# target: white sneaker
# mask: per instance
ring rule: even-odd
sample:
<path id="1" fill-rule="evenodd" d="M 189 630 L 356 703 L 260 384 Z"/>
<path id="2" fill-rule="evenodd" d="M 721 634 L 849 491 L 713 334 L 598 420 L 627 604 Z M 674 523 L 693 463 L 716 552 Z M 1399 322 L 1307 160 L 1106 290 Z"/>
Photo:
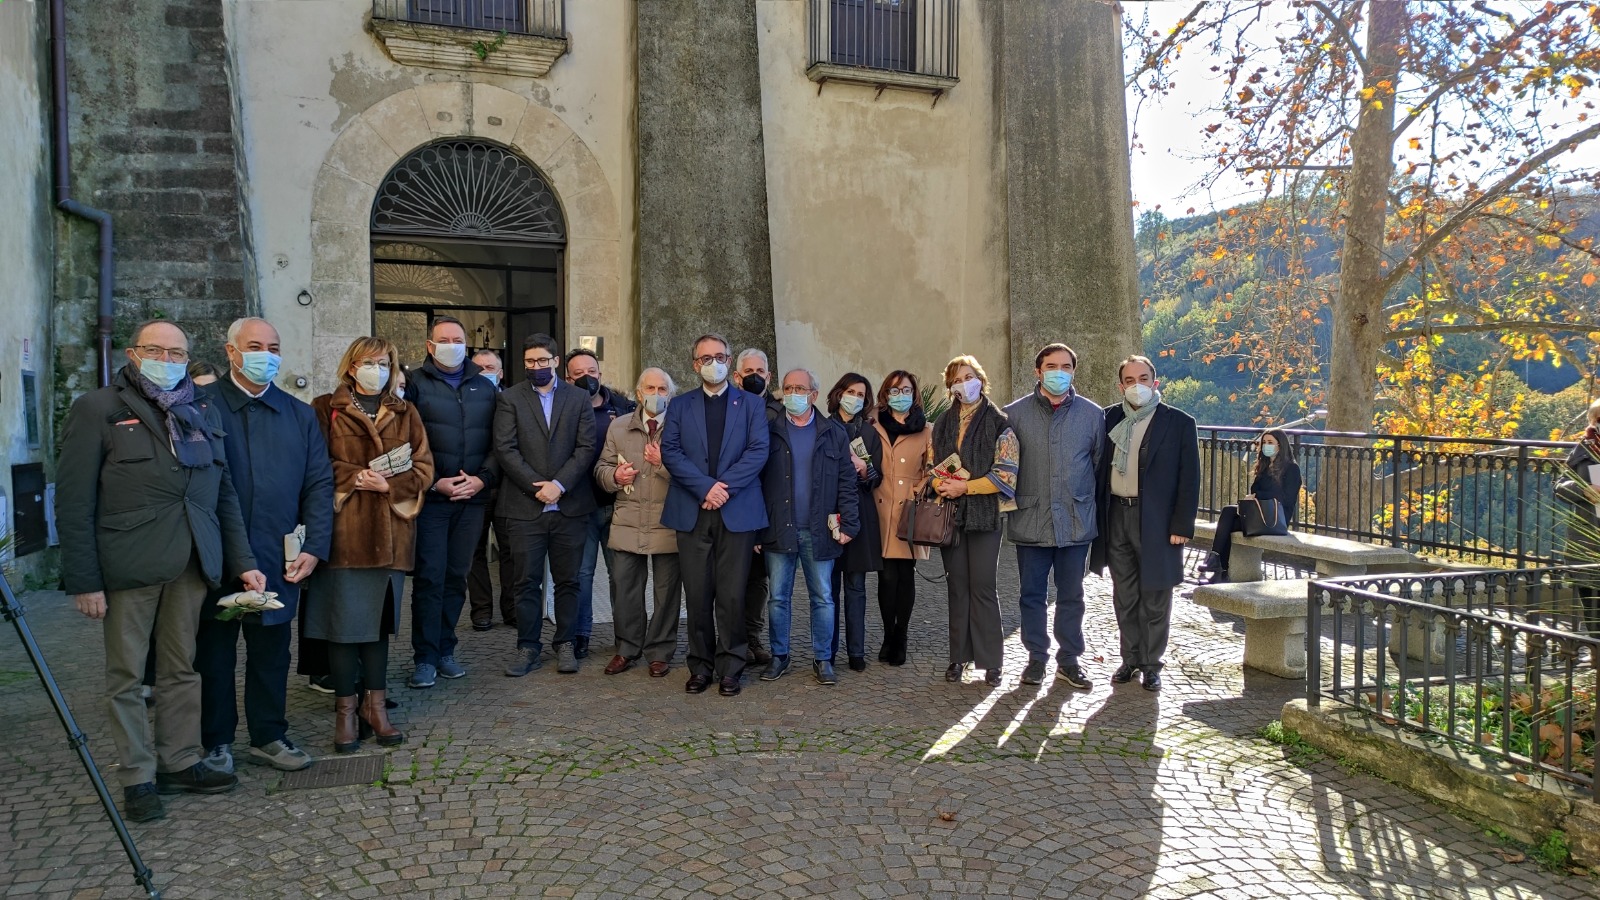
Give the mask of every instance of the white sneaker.
<path id="1" fill-rule="evenodd" d="M 202 759 L 202 763 L 208 768 L 219 773 L 234 774 L 235 770 L 235 763 L 230 744 L 222 744 L 211 748 L 209 754 Z"/>

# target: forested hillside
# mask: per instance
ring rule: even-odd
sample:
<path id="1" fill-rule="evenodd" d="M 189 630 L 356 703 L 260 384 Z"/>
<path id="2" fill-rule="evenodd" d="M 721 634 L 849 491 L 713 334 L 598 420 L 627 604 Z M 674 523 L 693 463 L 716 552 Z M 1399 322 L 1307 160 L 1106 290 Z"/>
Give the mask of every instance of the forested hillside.
<path id="1" fill-rule="evenodd" d="M 1374 427 L 1544 439 L 1569 429 L 1588 401 L 1596 358 L 1592 335 L 1600 293 L 1593 247 L 1600 232 L 1600 198 L 1588 194 L 1503 209 L 1498 214 L 1520 222 L 1538 216 L 1545 234 L 1532 240 L 1507 234 L 1504 246 L 1483 229 L 1439 270 L 1424 270 L 1406 281 L 1388 311 L 1391 331 Z M 1159 358 L 1167 401 L 1193 412 L 1202 423 L 1240 425 L 1280 423 L 1307 417 L 1322 404 L 1330 347 L 1329 304 L 1337 288 L 1340 243 L 1327 204 L 1306 197 L 1265 201 L 1217 213 L 1170 219 L 1157 210 L 1140 215 L 1137 233 L 1145 349 Z"/>

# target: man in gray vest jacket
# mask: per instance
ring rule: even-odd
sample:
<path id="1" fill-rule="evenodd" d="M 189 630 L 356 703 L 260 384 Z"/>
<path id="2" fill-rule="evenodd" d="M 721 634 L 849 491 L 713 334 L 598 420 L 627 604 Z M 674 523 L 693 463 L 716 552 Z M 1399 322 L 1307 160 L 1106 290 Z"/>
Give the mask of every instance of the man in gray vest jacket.
<path id="1" fill-rule="evenodd" d="M 1020 447 L 1015 511 L 1008 513 L 1006 531 L 1017 550 L 1020 590 L 1021 634 L 1030 659 L 1020 679 L 1025 685 L 1042 683 L 1051 646 L 1047 600 L 1050 576 L 1053 570 L 1056 588 L 1054 635 L 1058 644 L 1056 676 L 1072 688 L 1086 690 L 1092 687 L 1079 662 L 1085 648 L 1082 627 L 1084 612 L 1083 580 L 1090 546 L 1097 535 L 1097 472 L 1103 449 L 1104 419 L 1101 408 L 1071 387 L 1077 361 L 1076 352 L 1063 343 L 1051 343 L 1036 354 L 1037 387 L 1004 408 Z"/>

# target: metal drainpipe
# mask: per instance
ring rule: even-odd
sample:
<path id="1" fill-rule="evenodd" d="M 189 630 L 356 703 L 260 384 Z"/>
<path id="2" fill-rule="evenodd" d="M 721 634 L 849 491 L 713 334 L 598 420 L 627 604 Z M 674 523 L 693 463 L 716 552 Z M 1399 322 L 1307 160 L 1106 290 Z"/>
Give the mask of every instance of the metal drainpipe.
<path id="1" fill-rule="evenodd" d="M 114 277 L 112 216 L 108 212 L 79 202 L 72 196 L 67 76 L 65 0 L 50 0 L 51 76 L 54 122 L 55 201 L 57 208 L 68 214 L 96 223 L 99 235 L 98 294 L 97 317 L 98 378 L 100 386 L 109 386 L 112 372 L 113 295 Z"/>

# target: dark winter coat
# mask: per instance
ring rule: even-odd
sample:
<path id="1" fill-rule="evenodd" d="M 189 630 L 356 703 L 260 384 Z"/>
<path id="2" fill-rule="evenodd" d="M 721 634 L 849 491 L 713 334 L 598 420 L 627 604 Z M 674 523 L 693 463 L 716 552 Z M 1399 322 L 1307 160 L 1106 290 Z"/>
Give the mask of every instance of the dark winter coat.
<path id="1" fill-rule="evenodd" d="M 303 585 L 285 582 L 284 537 L 302 523 L 306 530 L 301 550 L 324 562 L 329 559 L 333 526 L 333 475 L 325 437 L 312 407 L 272 385 L 259 399 L 252 398 L 225 376 L 211 390 L 223 420 L 228 465 L 253 553 L 267 579 L 268 589 L 277 593 L 285 608 L 260 613 L 263 625 L 281 624 L 294 620 Z M 204 606 L 202 615 L 214 615 L 217 597 Z M 217 593 L 231 592 L 224 586 Z"/>
<path id="2" fill-rule="evenodd" d="M 86 393 L 74 402 L 64 423 L 56 482 L 56 516 L 62 550 L 63 589 L 69 594 L 124 590 L 167 583 L 179 577 L 194 557 L 206 582 L 214 586 L 258 568 L 228 472 L 222 418 L 213 398 L 197 392 L 194 403 L 206 418 L 214 464 L 193 469 L 180 466 L 170 446 L 164 413 L 137 388 L 131 367 L 124 367 L 109 386 Z"/>
<path id="3" fill-rule="evenodd" d="M 832 419 L 846 431 L 848 453 L 853 456 L 848 443 L 859 437 L 866 446 L 869 458 L 866 478 L 857 476 L 858 507 L 861 524 L 861 533 L 845 547 L 841 564 L 844 572 L 855 573 L 881 571 L 883 556 L 881 528 L 874 500 L 874 491 L 882 484 L 883 448 L 879 433 L 869 418 L 858 414 L 851 422 L 845 422 L 839 418 Z"/>
<path id="4" fill-rule="evenodd" d="M 1175 587 L 1183 581 L 1183 546 L 1170 543 L 1170 536 L 1194 537 L 1200 487 L 1199 456 L 1196 425 L 1193 417 L 1162 402 L 1154 411 L 1139 452 L 1139 502 L 1141 553 L 1140 566 L 1141 589 L 1148 591 Z M 1108 521 L 1110 509 L 1110 476 L 1114 455 L 1110 432 L 1126 415 L 1121 403 L 1107 409 L 1105 417 L 1105 452 L 1101 454 L 1098 484 L 1099 533 L 1091 547 L 1090 568 L 1099 574 L 1107 567 Z"/>
<path id="5" fill-rule="evenodd" d="M 498 394 L 496 386 L 480 376 L 481 368 L 469 360 L 465 362 L 459 387 L 452 387 L 439 370 L 435 361 L 430 357 L 420 365 L 409 369 L 405 397 L 414 406 L 422 420 L 433 458 L 435 481 L 465 473 L 482 479 L 485 488 L 465 503 L 483 504 L 499 480 L 499 466 L 493 448 L 493 426 Z M 439 496 L 445 502 L 455 502 Z"/>
<path id="6" fill-rule="evenodd" d="M 412 403 L 385 395 L 374 422 L 355 404 L 348 386 L 342 384 L 335 392 L 316 398 L 312 403 L 327 439 L 334 476 L 334 530 L 327 566 L 335 568 L 377 568 L 409 571 L 413 566 L 417 519 L 425 493 L 435 481 L 431 452 L 420 416 Z M 355 480 L 373 458 L 410 442 L 413 468 L 388 479 L 389 493 L 356 489 Z"/>
<path id="7" fill-rule="evenodd" d="M 764 552 L 799 553 L 799 528 L 810 530 L 814 557 L 819 561 L 837 559 L 845 548 L 832 538 L 826 519 L 836 512 L 840 517 L 840 531 L 854 540 L 861 531 L 856 473 L 849 459 L 849 441 L 843 426 L 819 414 L 814 414 L 811 425 L 816 431 L 811 470 L 810 522 L 796 522 L 794 497 L 793 458 L 787 417 L 781 417 L 768 425 L 769 452 L 762 474 L 762 495 L 765 499 L 768 523 L 757 540 Z"/>

